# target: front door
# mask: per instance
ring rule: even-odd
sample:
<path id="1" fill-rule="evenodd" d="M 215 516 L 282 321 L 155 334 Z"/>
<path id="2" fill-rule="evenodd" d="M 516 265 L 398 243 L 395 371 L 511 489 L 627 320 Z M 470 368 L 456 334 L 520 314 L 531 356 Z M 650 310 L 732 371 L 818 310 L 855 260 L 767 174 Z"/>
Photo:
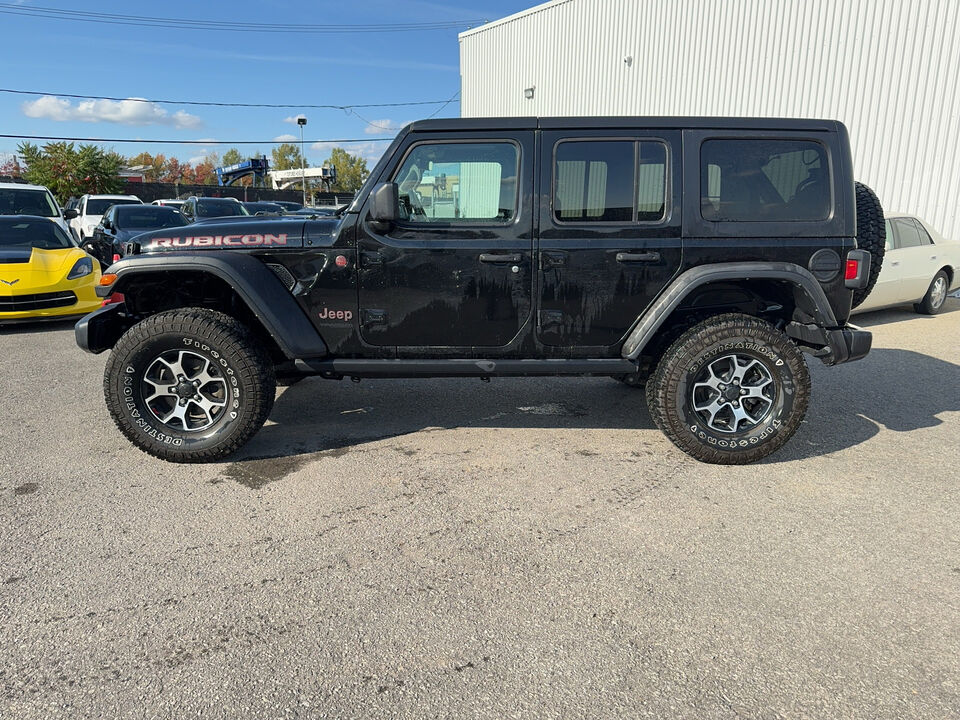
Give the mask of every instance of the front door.
<path id="1" fill-rule="evenodd" d="M 387 169 L 379 180 L 398 183 L 402 219 L 388 227 L 370 220 L 363 210 L 358 228 L 360 324 L 363 341 L 374 345 L 399 347 L 401 354 L 416 354 L 420 348 L 447 347 L 470 355 L 473 348 L 504 348 L 517 339 L 531 312 L 533 230 L 532 197 L 534 145 L 533 131 L 522 131 L 503 136 L 490 133 L 431 135 L 429 140 L 418 140 L 414 133 L 397 155 L 403 159 Z"/>
<path id="2" fill-rule="evenodd" d="M 551 203 L 543 203 L 540 216 L 538 338 L 545 346 L 576 347 L 579 352 L 604 355 L 617 354 L 620 342 L 638 317 L 678 271 L 681 263 L 680 162 L 680 132 L 625 134 L 621 131 L 549 131 L 542 134 L 542 187 L 551 193 Z"/>

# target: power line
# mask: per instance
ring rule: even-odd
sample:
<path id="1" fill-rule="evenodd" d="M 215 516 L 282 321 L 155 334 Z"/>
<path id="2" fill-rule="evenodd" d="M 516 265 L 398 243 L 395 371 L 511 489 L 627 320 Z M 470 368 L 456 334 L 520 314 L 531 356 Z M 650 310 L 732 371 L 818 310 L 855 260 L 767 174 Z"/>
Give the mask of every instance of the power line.
<path id="1" fill-rule="evenodd" d="M 41 140 L 104 143 L 178 144 L 185 145 L 256 145 L 279 144 L 293 141 L 287 140 L 266 140 L 262 141 L 236 140 L 170 140 L 115 138 L 93 138 L 58 136 L 5 134 L 0 134 L 0 138 L 27 140 Z M 321 143 L 329 144 L 334 143 L 392 142 L 392 138 L 385 138 L 379 139 L 367 137 L 356 139 L 329 139 L 307 140 L 303 142 L 312 144 Z"/>
<path id="2" fill-rule="evenodd" d="M 484 20 L 458 20 L 414 23 L 346 24 L 339 25 L 325 24 L 244 22 L 144 16 L 83 11 L 8 3 L 0 3 L 0 13 L 29 17 L 91 23 L 163 28 L 217 31 L 271 33 L 335 34 L 405 32 L 447 30 L 472 27 L 487 22 Z"/>
<path id="3" fill-rule="evenodd" d="M 387 103 L 346 104 L 342 105 L 332 104 L 294 104 L 223 102 L 161 99 L 127 98 L 114 96 L 87 95 L 1 88 L 0 93 L 35 96 L 46 96 L 77 99 L 106 100 L 120 102 L 127 101 L 160 104 L 217 107 L 259 108 L 308 109 L 328 109 L 349 111 L 355 108 L 378 108 L 411 106 L 440 105 L 444 106 L 450 103 L 451 99 L 441 100 L 396 102 Z"/>

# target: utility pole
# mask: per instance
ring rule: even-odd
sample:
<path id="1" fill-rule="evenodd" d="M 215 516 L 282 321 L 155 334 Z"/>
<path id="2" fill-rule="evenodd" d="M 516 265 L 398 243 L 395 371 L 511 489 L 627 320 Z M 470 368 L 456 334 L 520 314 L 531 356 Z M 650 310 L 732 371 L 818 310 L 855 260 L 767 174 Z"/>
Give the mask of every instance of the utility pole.
<path id="1" fill-rule="evenodd" d="M 305 164 L 304 149 L 303 128 L 307 123 L 307 119 L 305 115 L 297 115 L 297 123 L 300 129 L 301 149 L 301 175 L 303 195 L 303 205 L 307 206 L 307 197 L 305 177 Z"/>

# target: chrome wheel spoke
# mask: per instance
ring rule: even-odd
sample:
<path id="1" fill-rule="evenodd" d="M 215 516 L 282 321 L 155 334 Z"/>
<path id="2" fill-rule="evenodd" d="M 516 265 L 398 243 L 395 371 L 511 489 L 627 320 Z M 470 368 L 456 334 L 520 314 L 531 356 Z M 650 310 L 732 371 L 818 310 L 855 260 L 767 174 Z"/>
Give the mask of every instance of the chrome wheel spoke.
<path id="1" fill-rule="evenodd" d="M 177 430 L 195 432 L 207 429 L 221 418 L 230 396 L 227 380 L 220 372 L 217 363 L 195 351 L 174 349 L 164 352 L 149 364 L 141 379 L 140 392 L 148 411 L 161 423 Z"/>
<path id="2" fill-rule="evenodd" d="M 690 387 L 692 409 L 710 429 L 721 433 L 728 434 L 748 431 L 763 421 L 774 405 L 776 390 L 773 376 L 763 361 L 752 356 L 733 353 L 716 359 L 705 366 L 695 378 Z"/>

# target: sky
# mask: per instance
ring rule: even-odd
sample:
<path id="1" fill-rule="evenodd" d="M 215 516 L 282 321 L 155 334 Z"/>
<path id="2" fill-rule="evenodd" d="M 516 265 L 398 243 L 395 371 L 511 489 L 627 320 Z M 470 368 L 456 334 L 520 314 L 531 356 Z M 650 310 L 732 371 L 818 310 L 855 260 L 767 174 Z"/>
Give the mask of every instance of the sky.
<path id="1" fill-rule="evenodd" d="M 359 139 L 342 146 L 374 163 L 398 128 L 407 122 L 431 115 L 458 117 L 460 103 L 354 109 L 230 108 L 53 97 L 44 93 L 197 101 L 336 105 L 445 100 L 454 98 L 460 89 L 458 32 L 539 4 L 534 0 L 446 0 L 363 0 L 355 2 L 312 0 L 238 0 L 200 3 L 170 0 L 164 3 L 93 0 L 79 5 L 65 0 L 10 0 L 0 3 L 0 67 L 4 68 L 0 89 L 38 91 L 39 95 L 0 94 L 0 133 L 122 139 L 204 140 L 200 145 L 103 143 L 104 147 L 131 156 L 145 150 L 195 162 L 211 152 L 222 153 L 239 140 L 258 141 L 257 145 L 235 145 L 245 154 L 270 154 L 272 139 L 300 141 L 296 115 L 307 115 L 305 155 L 310 165 L 320 165 L 329 155 L 329 139 Z M 20 15 L 21 7 L 168 18 L 201 21 L 270 24 L 389 26 L 392 31 L 322 34 L 252 32 L 111 24 L 85 14 L 89 22 Z M 455 28 L 397 31 L 397 24 L 463 22 Z M 19 139 L 0 138 L 0 156 L 15 152 Z"/>

